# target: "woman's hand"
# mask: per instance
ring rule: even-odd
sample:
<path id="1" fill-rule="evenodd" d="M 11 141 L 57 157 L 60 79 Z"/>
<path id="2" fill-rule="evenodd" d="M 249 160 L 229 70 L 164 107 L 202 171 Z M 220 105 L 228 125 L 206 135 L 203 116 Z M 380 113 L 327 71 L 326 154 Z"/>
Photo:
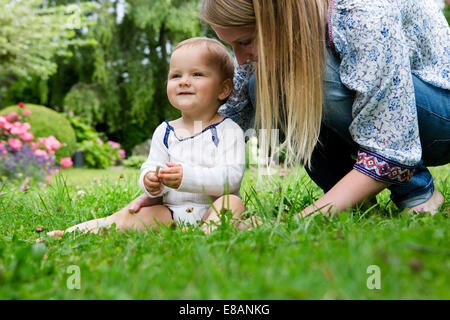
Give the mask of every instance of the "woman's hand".
<path id="1" fill-rule="evenodd" d="M 354 169 L 352 169 L 349 173 L 342 178 L 337 184 L 313 204 L 303 210 L 299 215 L 303 217 L 309 216 L 313 216 L 320 213 L 327 215 L 331 214 L 335 214 L 348 208 L 352 208 L 360 204 L 365 200 L 371 199 L 384 189 L 390 185 L 390 184 L 376 180 Z"/>
<path id="2" fill-rule="evenodd" d="M 160 169 L 159 175 L 158 176 L 159 180 L 162 184 L 166 186 L 174 189 L 178 189 L 181 184 L 181 183 L 183 176 L 183 168 L 181 164 L 171 163 L 166 163 L 167 169 Z"/>

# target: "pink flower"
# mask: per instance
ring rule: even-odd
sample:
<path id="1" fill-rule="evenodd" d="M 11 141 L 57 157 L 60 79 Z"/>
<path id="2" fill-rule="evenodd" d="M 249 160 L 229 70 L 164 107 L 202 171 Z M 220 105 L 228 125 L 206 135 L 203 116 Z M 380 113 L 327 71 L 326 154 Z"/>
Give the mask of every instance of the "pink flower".
<path id="1" fill-rule="evenodd" d="M 286 175 L 286 171 L 282 170 L 279 175 L 281 177 L 285 177 Z"/>
<path id="2" fill-rule="evenodd" d="M 0 127 L 6 130 L 7 131 L 9 131 L 13 126 L 8 119 L 9 118 L 4 117 L 0 117 Z"/>
<path id="3" fill-rule="evenodd" d="M 26 130 L 30 130 L 31 129 L 31 125 L 27 122 L 24 122 L 22 125 L 22 127 Z"/>
<path id="4" fill-rule="evenodd" d="M 25 106 L 26 105 L 22 102 L 19 102 L 18 105 L 20 108 L 24 108 Z"/>
<path id="5" fill-rule="evenodd" d="M 12 150 L 16 151 L 20 150 L 23 144 L 21 140 L 14 138 L 10 138 L 8 141 L 9 144 Z"/>
<path id="6" fill-rule="evenodd" d="M 6 145 L 6 141 L 5 140 L 1 140 L 3 141 L 0 141 L 0 155 L 6 156 L 7 154 L 6 146 L 4 145 Z"/>
<path id="7" fill-rule="evenodd" d="M 48 155 L 46 151 L 39 149 L 38 149 L 34 151 L 34 154 L 39 157 L 48 158 Z"/>
<path id="8" fill-rule="evenodd" d="M 34 136 L 32 132 L 26 132 L 20 137 L 26 142 L 31 142 L 34 138 Z"/>
<path id="9" fill-rule="evenodd" d="M 107 144 L 112 146 L 113 149 L 117 149 L 120 148 L 120 144 L 116 142 L 110 140 L 106 142 L 108 143 Z"/>
<path id="10" fill-rule="evenodd" d="M 54 154 L 54 152 L 62 146 L 60 142 L 53 136 L 49 136 L 48 138 L 38 138 L 38 142 L 37 140 L 38 145 L 43 145 L 47 149 L 49 154 Z"/>
<path id="11" fill-rule="evenodd" d="M 62 159 L 60 163 L 61 167 L 62 168 L 64 169 L 72 166 L 73 164 L 72 159 L 70 157 L 66 157 Z"/>
<path id="12" fill-rule="evenodd" d="M 5 117 L 1 116 L 0 117 L 0 127 L 4 128 L 5 125 L 8 121 Z"/>
<path id="13" fill-rule="evenodd" d="M 124 149 L 120 149 L 119 152 L 120 157 L 123 159 L 126 157 L 126 154 Z"/>
<path id="14" fill-rule="evenodd" d="M 31 110 L 25 110 L 24 113 L 25 116 L 27 116 L 31 115 L 32 111 L 31 113 Z"/>
<path id="15" fill-rule="evenodd" d="M 55 151 L 61 147 L 63 145 L 53 136 L 49 136 L 47 139 L 47 141 L 49 148 L 50 149 L 54 151 Z"/>
<path id="16" fill-rule="evenodd" d="M 20 136 L 24 134 L 27 130 L 20 122 L 15 122 L 14 121 L 13 126 L 10 131 L 12 135 L 18 135 Z"/>
<path id="17" fill-rule="evenodd" d="M 6 119 L 8 122 L 12 122 L 17 120 L 19 119 L 19 115 L 15 112 L 12 112 L 7 115 L 6 114 Z"/>

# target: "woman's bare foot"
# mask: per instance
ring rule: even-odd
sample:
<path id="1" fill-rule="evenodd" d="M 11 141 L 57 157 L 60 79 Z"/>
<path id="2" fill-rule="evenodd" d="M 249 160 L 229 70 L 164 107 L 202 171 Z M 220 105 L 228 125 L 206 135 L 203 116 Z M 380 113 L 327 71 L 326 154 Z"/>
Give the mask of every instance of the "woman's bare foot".
<path id="1" fill-rule="evenodd" d="M 218 228 L 218 226 L 221 222 L 222 221 L 218 220 L 215 221 L 211 219 L 204 222 L 200 227 L 201 230 L 207 235 L 211 233 Z"/>
<path id="2" fill-rule="evenodd" d="M 259 226 L 263 223 L 261 218 L 257 216 L 253 216 L 245 220 L 240 221 L 239 225 L 238 223 L 238 227 L 240 230 L 247 231 L 251 230 L 254 228 Z"/>
<path id="3" fill-rule="evenodd" d="M 248 231 L 262 224 L 262 220 L 261 218 L 256 216 L 252 216 L 252 217 L 245 220 L 235 221 L 234 224 L 236 226 L 241 230 L 244 231 Z M 209 234 L 218 228 L 218 225 L 222 222 L 219 220 L 209 220 L 205 222 L 205 223 L 201 225 L 201 229 L 205 234 Z"/>
<path id="4" fill-rule="evenodd" d="M 435 188 L 435 189 L 432 196 L 425 202 L 416 206 L 409 208 L 408 209 L 408 213 L 412 213 L 429 212 L 432 214 L 430 215 L 435 215 L 442 204 L 444 200 L 444 198 L 442 194 Z"/>

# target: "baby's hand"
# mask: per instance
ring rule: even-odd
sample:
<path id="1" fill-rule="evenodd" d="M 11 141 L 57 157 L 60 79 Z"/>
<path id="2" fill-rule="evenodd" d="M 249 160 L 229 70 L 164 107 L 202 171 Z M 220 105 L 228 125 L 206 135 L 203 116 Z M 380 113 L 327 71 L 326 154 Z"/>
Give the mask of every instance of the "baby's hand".
<path id="1" fill-rule="evenodd" d="M 150 171 L 145 175 L 144 180 L 144 185 L 147 190 L 152 196 L 156 196 L 161 193 L 162 189 L 161 183 L 160 182 L 157 176 L 155 171 Z"/>
<path id="2" fill-rule="evenodd" d="M 171 188 L 178 189 L 181 184 L 181 183 L 183 176 L 183 168 L 181 164 L 171 163 L 166 163 L 167 169 L 161 169 L 159 173 L 159 180 L 163 184 Z"/>

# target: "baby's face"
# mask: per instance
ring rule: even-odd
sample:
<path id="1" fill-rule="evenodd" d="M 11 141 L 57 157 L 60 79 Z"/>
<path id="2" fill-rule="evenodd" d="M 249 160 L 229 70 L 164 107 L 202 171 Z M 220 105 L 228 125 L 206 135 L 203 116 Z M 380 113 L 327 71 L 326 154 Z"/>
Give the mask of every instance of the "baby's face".
<path id="1" fill-rule="evenodd" d="M 192 115 L 202 114 L 205 112 L 209 112 L 214 109 L 214 113 L 220 104 L 220 100 L 226 98 L 222 96 L 223 91 L 222 78 L 220 72 L 217 67 L 209 65 L 206 56 L 207 52 L 205 48 L 201 46 L 186 46 L 178 49 L 172 54 L 168 79 L 167 92 L 170 103 L 176 108 L 183 112 Z"/>

